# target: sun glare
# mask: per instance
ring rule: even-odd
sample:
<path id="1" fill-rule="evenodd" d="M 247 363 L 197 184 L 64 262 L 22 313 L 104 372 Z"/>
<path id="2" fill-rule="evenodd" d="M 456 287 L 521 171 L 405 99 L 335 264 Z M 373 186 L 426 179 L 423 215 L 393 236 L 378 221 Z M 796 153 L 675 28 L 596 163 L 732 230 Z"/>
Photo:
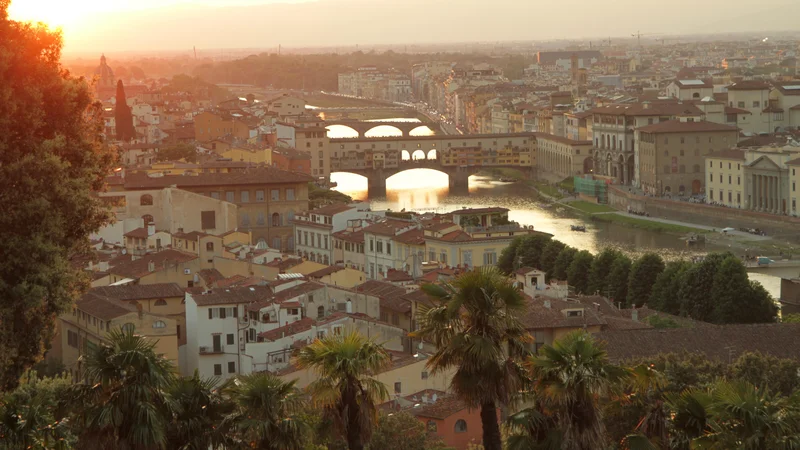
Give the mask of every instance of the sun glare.
<path id="1" fill-rule="evenodd" d="M 70 1 L 60 0 L 12 0 L 9 10 L 10 19 L 29 22 L 42 22 L 51 27 L 59 27 L 66 28 L 78 24 L 82 20 L 93 14 L 121 9 L 120 6 L 125 6 L 128 2 L 124 1 L 90 0 L 74 0 Z"/>

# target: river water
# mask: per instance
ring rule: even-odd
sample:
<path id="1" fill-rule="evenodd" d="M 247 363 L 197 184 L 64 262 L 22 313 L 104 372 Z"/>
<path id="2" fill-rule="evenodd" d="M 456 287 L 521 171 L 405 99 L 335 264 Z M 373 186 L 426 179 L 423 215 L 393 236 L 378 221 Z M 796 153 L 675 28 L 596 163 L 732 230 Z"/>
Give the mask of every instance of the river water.
<path id="1" fill-rule="evenodd" d="M 524 225 L 531 225 L 537 230 L 553 234 L 554 238 L 576 248 L 596 253 L 606 248 L 615 248 L 633 257 L 652 251 L 658 253 L 668 260 L 686 258 L 704 254 L 710 251 L 726 251 L 728 246 L 709 244 L 699 249 L 689 248 L 679 236 L 622 226 L 615 224 L 589 221 L 563 207 L 547 207 L 536 198 L 535 192 L 522 183 L 503 183 L 487 177 L 477 176 L 470 177 L 469 196 L 449 195 L 447 174 L 427 169 L 415 169 L 400 173 L 387 179 L 387 196 L 383 198 L 368 198 L 366 177 L 346 173 L 333 173 L 330 180 L 337 182 L 337 190 L 352 196 L 356 200 L 369 201 L 372 209 L 400 211 L 435 212 L 443 213 L 463 208 L 500 207 L 509 208 L 509 218 Z M 751 273 L 750 278 L 760 282 L 776 299 L 780 293 L 780 277 L 759 273 Z M 353 137 L 351 129 L 341 126 L 330 126 L 328 136 L 333 137 Z M 390 127 L 377 127 L 382 135 L 398 135 L 400 131 Z M 587 232 L 571 232 L 570 225 L 585 224 Z"/>

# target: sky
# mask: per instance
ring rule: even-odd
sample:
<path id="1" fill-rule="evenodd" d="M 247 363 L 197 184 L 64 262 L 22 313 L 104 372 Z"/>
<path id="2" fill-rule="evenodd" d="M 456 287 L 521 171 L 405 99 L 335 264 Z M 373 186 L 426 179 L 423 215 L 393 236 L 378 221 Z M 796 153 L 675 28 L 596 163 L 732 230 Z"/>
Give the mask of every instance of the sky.
<path id="1" fill-rule="evenodd" d="M 66 52 L 99 52 L 188 50 L 195 46 L 199 49 L 292 47 L 430 43 L 445 42 L 484 42 L 629 36 L 637 31 L 655 38 L 661 35 L 726 33 L 771 30 L 796 30 L 800 9 L 799 0 L 761 0 L 755 3 L 743 0 L 672 0 L 668 2 L 644 2 L 631 0 L 326 0 L 11 0 L 11 19 L 40 21 L 63 28 Z"/>

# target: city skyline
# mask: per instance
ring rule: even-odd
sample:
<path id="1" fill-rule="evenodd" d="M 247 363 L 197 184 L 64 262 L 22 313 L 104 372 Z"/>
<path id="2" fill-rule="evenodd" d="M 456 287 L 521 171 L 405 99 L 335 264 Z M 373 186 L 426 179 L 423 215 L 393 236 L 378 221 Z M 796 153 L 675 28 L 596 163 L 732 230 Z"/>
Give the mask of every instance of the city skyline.
<path id="1" fill-rule="evenodd" d="M 296 47 L 333 47 L 337 46 L 473 42 L 493 42 L 624 37 L 641 32 L 643 38 L 654 39 L 682 34 L 736 33 L 794 29 L 791 18 L 800 13 L 800 5 L 782 0 L 765 0 L 755 12 L 721 0 L 714 0 L 700 4 L 684 0 L 678 0 L 662 10 L 646 11 L 627 0 L 604 6 L 582 0 L 553 3 L 500 0 L 489 4 L 472 0 L 460 2 L 445 1 L 433 3 L 421 0 L 370 2 L 360 0 L 242 0 L 223 3 L 217 0 L 123 1 L 113 3 L 85 0 L 73 2 L 67 7 L 50 0 L 14 0 L 10 12 L 11 19 L 40 21 L 63 28 L 66 53 L 86 52 L 163 51 L 196 48 L 201 49 Z M 569 16 L 571 11 L 582 11 L 581 15 Z"/>

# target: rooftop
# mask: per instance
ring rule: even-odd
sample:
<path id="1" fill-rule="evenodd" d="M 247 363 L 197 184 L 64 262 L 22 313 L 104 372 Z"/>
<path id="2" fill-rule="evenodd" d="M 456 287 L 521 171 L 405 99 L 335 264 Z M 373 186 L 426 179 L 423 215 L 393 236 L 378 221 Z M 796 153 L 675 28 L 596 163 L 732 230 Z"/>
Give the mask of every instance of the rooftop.
<path id="1" fill-rule="evenodd" d="M 525 295 L 528 304 L 528 308 L 524 316 L 520 318 L 521 322 L 526 329 L 559 328 L 578 328 L 586 326 L 600 326 L 608 324 L 598 311 L 583 304 L 575 301 L 568 301 L 541 297 L 533 298 Z M 570 317 L 563 312 L 565 310 L 582 310 L 581 316 Z"/>
<path id="2" fill-rule="evenodd" d="M 120 300 L 136 300 L 155 299 L 175 297 L 184 297 L 184 291 L 177 283 L 156 283 L 158 284 L 136 285 L 104 286 L 91 288 L 88 292 L 93 295 L 101 297 L 112 298 Z"/>
<path id="3" fill-rule="evenodd" d="M 134 312 L 138 312 L 137 308 L 132 305 L 117 299 L 99 296 L 90 292 L 77 300 L 75 304 L 76 308 L 90 315 L 103 320 L 111 320 L 116 318 Z"/>
<path id="4" fill-rule="evenodd" d="M 795 344 L 800 333 L 800 324 L 772 324 L 707 326 L 692 328 L 658 329 L 621 331 L 607 331 L 596 334 L 596 339 L 607 342 L 606 349 L 610 358 L 616 360 L 653 356 L 659 353 L 683 351 L 701 353 L 714 360 L 725 362 L 730 362 L 743 352 L 759 352 L 781 358 L 800 359 L 800 347 Z"/>
<path id="5" fill-rule="evenodd" d="M 249 287 L 235 287 L 220 289 L 214 289 L 206 293 L 192 296 L 195 302 L 199 306 L 219 305 L 232 304 L 246 304 L 261 301 L 272 296 L 272 291 L 269 287 L 263 286 L 253 286 Z"/>
<path id="6" fill-rule="evenodd" d="M 769 90 L 771 86 L 767 83 L 762 81 L 754 80 L 747 80 L 743 81 L 740 81 L 733 84 L 727 86 L 728 91 L 732 91 L 755 90 Z"/>
<path id="7" fill-rule="evenodd" d="M 356 292 L 362 292 L 379 298 L 381 308 L 385 308 L 400 313 L 411 313 L 411 306 L 410 302 L 402 297 L 406 294 L 405 289 L 388 282 L 373 280 L 369 280 L 362 284 L 355 287 Z"/>
<path id="8" fill-rule="evenodd" d="M 706 155 L 707 158 L 731 159 L 734 160 L 745 160 L 745 151 L 738 149 L 726 149 L 713 152 Z"/>
<path id="9" fill-rule="evenodd" d="M 150 273 L 150 263 L 153 263 L 155 271 L 161 270 L 165 268 L 170 264 L 176 264 L 188 262 L 199 257 L 193 254 L 171 249 L 167 249 L 156 253 L 146 255 L 139 259 L 119 263 L 108 271 L 113 274 L 135 279 L 140 278 Z"/>
<path id="10" fill-rule="evenodd" d="M 423 403 L 421 406 L 410 409 L 409 412 L 415 416 L 443 420 L 463 410 L 468 409 L 467 405 L 455 395 L 439 397 L 436 402 L 430 403 Z"/>
<path id="11" fill-rule="evenodd" d="M 305 183 L 313 181 L 313 177 L 302 173 L 285 171 L 270 167 L 259 167 L 247 171 L 223 173 L 203 173 L 195 175 L 168 175 L 153 177 L 143 173 L 128 174 L 125 178 L 125 189 L 131 190 L 161 188 L 170 186 L 185 187 L 250 185 L 263 185 L 287 183 Z"/>
<path id="12" fill-rule="evenodd" d="M 726 131 L 733 132 L 738 132 L 738 128 L 726 125 L 706 121 L 684 122 L 675 120 L 671 120 L 637 128 L 637 131 L 649 133 L 682 133 L 705 132 L 722 132 Z"/>

